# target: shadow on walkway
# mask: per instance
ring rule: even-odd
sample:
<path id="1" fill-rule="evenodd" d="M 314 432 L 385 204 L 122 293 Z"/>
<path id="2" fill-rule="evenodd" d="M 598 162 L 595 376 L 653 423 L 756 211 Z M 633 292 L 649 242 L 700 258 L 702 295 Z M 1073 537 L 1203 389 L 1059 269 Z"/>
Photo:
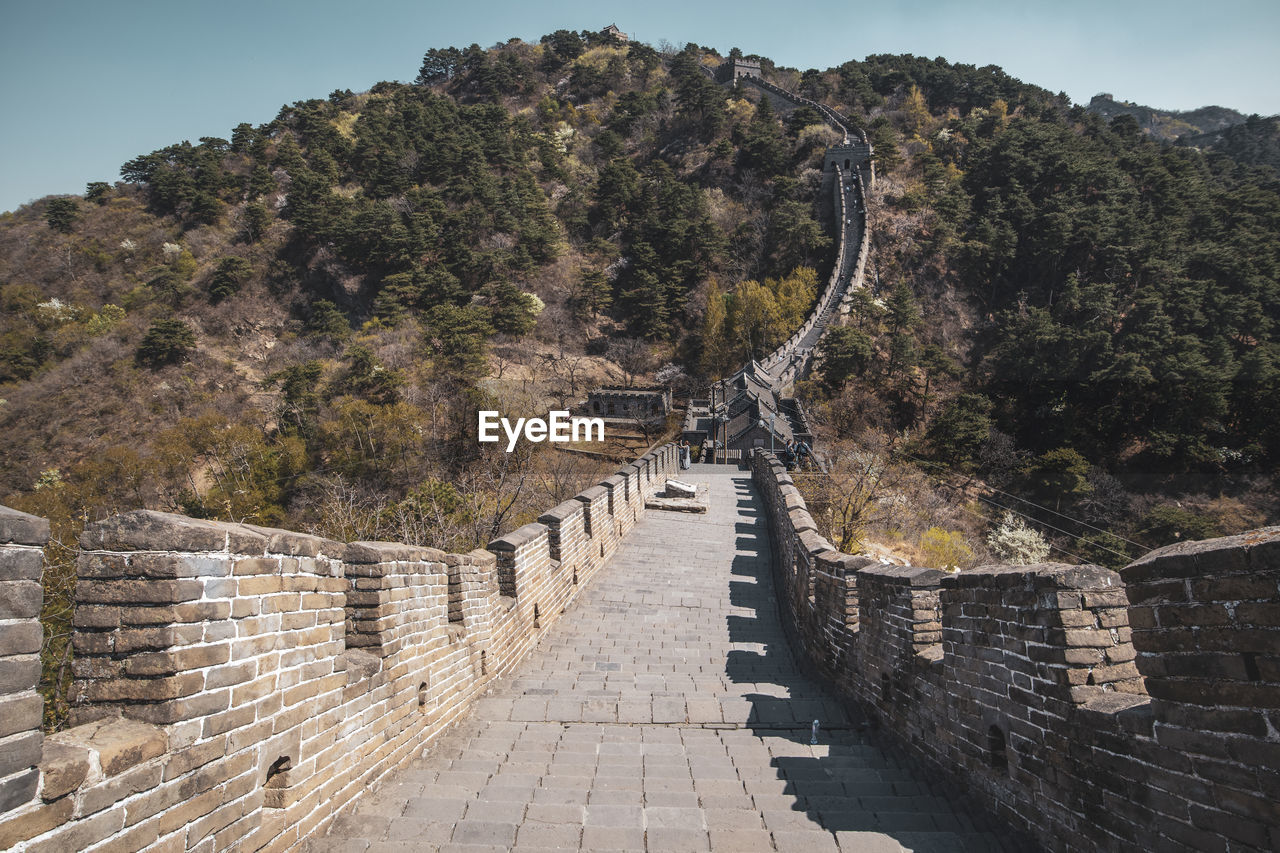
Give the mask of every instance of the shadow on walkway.
<path id="1" fill-rule="evenodd" d="M 837 701 L 829 691 L 803 673 L 783 626 L 773 573 L 770 536 L 763 508 L 748 477 L 734 481 L 741 520 L 736 526 L 738 555 L 732 560 L 731 604 L 754 610 L 755 616 L 729 615 L 728 622 L 731 643 L 755 645 L 758 651 L 731 650 L 724 669 L 731 682 L 752 686 L 749 729 L 766 744 L 783 793 L 793 799 L 791 810 L 802 813 L 812 824 L 835 834 L 841 850 L 893 850 L 886 836 L 912 851 L 1002 851 L 1027 849 L 1025 841 L 1008 841 L 1013 835 L 990 816 L 974 813 L 958 803 L 960 792 L 942 790 L 941 784 L 926 782 L 927 774 L 872 731 L 859 711 Z"/>

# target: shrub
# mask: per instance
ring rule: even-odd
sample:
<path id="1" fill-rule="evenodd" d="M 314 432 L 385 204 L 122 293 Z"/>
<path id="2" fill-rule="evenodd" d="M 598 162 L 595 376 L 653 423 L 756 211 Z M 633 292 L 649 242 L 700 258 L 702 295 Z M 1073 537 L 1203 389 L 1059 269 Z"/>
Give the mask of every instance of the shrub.
<path id="1" fill-rule="evenodd" d="M 949 531 L 939 527 L 931 527 L 920 537 L 920 546 L 926 566 L 954 572 L 963 563 L 971 558 L 973 554 L 960 531 Z"/>

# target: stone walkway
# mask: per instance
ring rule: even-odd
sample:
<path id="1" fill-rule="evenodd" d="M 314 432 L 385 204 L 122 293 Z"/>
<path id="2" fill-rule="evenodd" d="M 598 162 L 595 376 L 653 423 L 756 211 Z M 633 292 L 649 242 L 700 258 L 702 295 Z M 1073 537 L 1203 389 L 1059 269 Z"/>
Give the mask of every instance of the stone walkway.
<path id="1" fill-rule="evenodd" d="M 528 661 L 476 705 L 474 714 L 334 824 L 327 837 L 310 842 L 311 853 L 408 853 L 412 851 L 583 850 L 688 851 L 924 851 L 1004 850 L 998 839 L 873 740 L 818 685 L 801 675 L 790 654 L 773 600 L 767 528 L 749 474 L 726 466 L 696 465 L 685 479 L 711 483 L 711 511 L 705 515 L 650 512 L 566 617 L 552 629 Z M 821 721 L 817 745 L 810 744 L 814 719 Z"/>

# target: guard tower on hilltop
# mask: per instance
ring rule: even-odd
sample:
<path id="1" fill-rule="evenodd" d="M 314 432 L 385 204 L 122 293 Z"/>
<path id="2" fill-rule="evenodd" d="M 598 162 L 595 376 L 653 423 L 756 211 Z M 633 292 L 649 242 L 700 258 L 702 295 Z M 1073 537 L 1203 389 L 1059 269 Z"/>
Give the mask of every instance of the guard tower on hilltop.
<path id="1" fill-rule="evenodd" d="M 760 80 L 761 74 L 760 60 L 738 57 L 727 59 L 716 68 L 715 76 L 718 83 L 732 83 L 742 77 L 749 77 Z"/>

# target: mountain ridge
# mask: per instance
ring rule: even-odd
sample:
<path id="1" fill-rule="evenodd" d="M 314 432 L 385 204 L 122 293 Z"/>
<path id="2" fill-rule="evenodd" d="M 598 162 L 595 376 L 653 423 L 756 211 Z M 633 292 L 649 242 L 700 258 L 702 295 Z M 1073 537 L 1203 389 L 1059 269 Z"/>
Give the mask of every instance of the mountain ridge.
<path id="1" fill-rule="evenodd" d="M 1214 105 L 1209 105 L 1186 111 L 1167 110 L 1115 99 L 1111 93 L 1100 93 L 1093 96 L 1085 109 L 1109 121 L 1120 115 L 1132 116 L 1142 130 L 1161 140 L 1173 141 L 1182 136 L 1207 134 L 1220 131 L 1232 125 L 1243 123 L 1248 118 L 1245 114 L 1230 108 Z"/>

